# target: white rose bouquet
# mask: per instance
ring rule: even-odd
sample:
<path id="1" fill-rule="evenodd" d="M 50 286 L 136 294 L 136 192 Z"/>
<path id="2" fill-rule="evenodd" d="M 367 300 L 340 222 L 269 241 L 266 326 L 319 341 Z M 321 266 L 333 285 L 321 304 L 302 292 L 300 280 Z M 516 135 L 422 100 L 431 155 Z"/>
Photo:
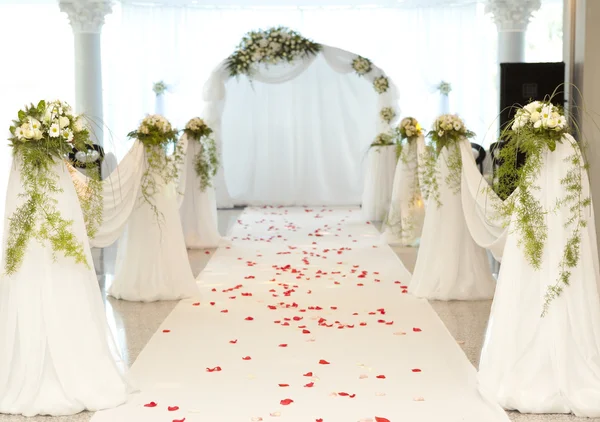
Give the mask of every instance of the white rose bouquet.
<path id="1" fill-rule="evenodd" d="M 251 76 L 252 66 L 259 63 L 276 64 L 283 62 L 292 62 L 297 59 L 305 56 L 317 54 L 323 47 L 319 44 L 315 43 L 303 37 L 298 33 L 282 26 L 266 30 L 252 31 L 245 35 L 237 49 L 227 60 L 227 67 L 231 76 L 237 76 L 243 74 Z"/>
<path id="2" fill-rule="evenodd" d="M 31 105 L 18 112 L 18 119 L 13 121 L 13 125 L 9 128 L 12 136 L 8 139 L 15 151 L 24 148 L 30 148 L 39 149 L 54 157 L 61 158 L 74 147 L 78 150 L 87 150 L 87 146 L 92 144 L 89 134 L 81 116 L 74 114 L 71 107 L 65 102 L 56 100 L 51 102 L 40 101 L 37 106 Z"/>
<path id="3" fill-rule="evenodd" d="M 189 138 L 199 141 L 201 138 L 209 136 L 213 132 L 211 128 L 204 122 L 204 120 L 198 117 L 195 117 L 188 121 L 184 129 L 184 131 Z"/>
<path id="4" fill-rule="evenodd" d="M 389 124 L 389 123 L 393 121 L 396 116 L 396 113 L 393 107 L 384 107 L 380 112 L 380 116 L 382 120 Z"/>
<path id="5" fill-rule="evenodd" d="M 359 76 L 362 76 L 368 73 L 372 70 L 372 64 L 370 60 L 366 58 L 359 56 L 353 60 L 352 63 L 352 67 Z"/>
<path id="6" fill-rule="evenodd" d="M 566 119 L 561 110 L 556 106 L 552 104 L 538 101 L 534 101 L 517 110 L 511 129 L 514 131 L 518 131 L 527 126 L 532 130 L 537 132 L 548 131 L 563 133 L 568 129 Z"/>
<path id="7" fill-rule="evenodd" d="M 127 137 L 137 139 L 147 146 L 155 146 L 166 147 L 169 143 L 173 143 L 177 142 L 177 137 L 178 131 L 172 127 L 169 121 L 164 117 L 160 115 L 147 115 L 142 121 L 137 130 L 128 133 Z"/>
<path id="8" fill-rule="evenodd" d="M 186 125 L 184 131 L 189 137 L 197 141 L 201 144 L 201 148 L 194 157 L 194 167 L 196 174 L 200 180 L 201 191 L 205 191 L 208 187 L 212 186 L 212 179 L 216 176 L 219 166 L 219 161 L 215 141 L 210 136 L 213 131 L 201 118 L 195 117 L 190 120 Z"/>
<path id="9" fill-rule="evenodd" d="M 16 273 L 19 269 L 32 239 L 47 245 L 55 253 L 71 258 L 76 262 L 89 266 L 82 242 L 75 235 L 72 230 L 73 220 L 65 220 L 57 206 L 56 195 L 63 191 L 58 175 L 53 168 L 53 164 L 66 159 L 68 154 L 73 152 L 73 148 L 85 151 L 92 146 L 88 130 L 83 122 L 82 117 L 74 114 L 70 106 L 65 102 L 57 100 L 52 102 L 40 101 L 35 107 L 33 104 L 18 112 L 18 117 L 10 128 L 11 135 L 9 140 L 20 171 L 23 201 L 8 218 L 9 223 L 6 243 L 4 272 L 9 275 Z M 98 174 L 89 174 L 90 181 L 79 196 L 88 234 L 93 237 L 102 217 L 102 205 L 99 191 L 101 187 Z"/>
<path id="10" fill-rule="evenodd" d="M 436 145 L 438 153 L 443 147 L 457 142 L 464 137 L 465 138 L 470 138 L 476 135 L 467 129 L 461 118 L 454 114 L 446 114 L 438 117 L 434 123 L 432 130 L 428 134 L 428 135 Z"/>
<path id="11" fill-rule="evenodd" d="M 399 135 L 401 140 L 407 139 L 411 140 L 421 135 L 422 133 L 422 127 L 416 119 L 412 117 L 405 117 L 400 123 L 397 128 L 397 131 Z"/>
<path id="12" fill-rule="evenodd" d="M 380 77 L 375 78 L 373 84 L 375 90 L 380 94 L 382 94 L 386 92 L 389 88 L 389 82 L 388 78 L 384 76 L 380 76 Z"/>

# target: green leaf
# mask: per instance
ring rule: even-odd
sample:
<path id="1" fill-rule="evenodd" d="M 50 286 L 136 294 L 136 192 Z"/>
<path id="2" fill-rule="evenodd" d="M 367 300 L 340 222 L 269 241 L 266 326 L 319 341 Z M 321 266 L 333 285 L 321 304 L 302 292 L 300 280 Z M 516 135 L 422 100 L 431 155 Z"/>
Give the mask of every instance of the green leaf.
<path id="1" fill-rule="evenodd" d="M 23 110 L 19 110 L 18 115 L 18 117 L 20 121 L 24 121 L 25 120 L 27 116 L 25 112 Z"/>
<path id="2" fill-rule="evenodd" d="M 556 141 L 554 140 L 549 140 L 548 143 L 548 147 L 550 150 L 550 151 L 554 152 L 556 148 Z"/>
<path id="3" fill-rule="evenodd" d="M 45 110 L 46 106 L 45 100 L 42 100 L 38 103 L 37 108 L 38 112 L 42 113 Z"/>

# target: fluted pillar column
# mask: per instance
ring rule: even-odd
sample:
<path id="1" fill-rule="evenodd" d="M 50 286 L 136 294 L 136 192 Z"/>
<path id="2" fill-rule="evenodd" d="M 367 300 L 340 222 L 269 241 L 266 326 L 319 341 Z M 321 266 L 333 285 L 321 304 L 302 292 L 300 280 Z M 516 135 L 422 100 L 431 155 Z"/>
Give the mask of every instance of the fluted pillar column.
<path id="1" fill-rule="evenodd" d="M 60 9 L 68 15 L 74 36 L 75 70 L 75 109 L 77 113 L 83 113 L 93 122 L 91 126 L 92 137 L 94 142 L 103 145 L 103 105 L 102 82 L 101 47 L 101 32 L 105 16 L 112 12 L 112 0 L 59 0 Z"/>
<path id="2" fill-rule="evenodd" d="M 486 13 L 490 13 L 498 29 L 498 63 L 513 63 L 524 62 L 525 58 L 525 37 L 528 24 L 533 13 L 539 9 L 541 5 L 541 0 L 488 0 L 486 7 Z"/>

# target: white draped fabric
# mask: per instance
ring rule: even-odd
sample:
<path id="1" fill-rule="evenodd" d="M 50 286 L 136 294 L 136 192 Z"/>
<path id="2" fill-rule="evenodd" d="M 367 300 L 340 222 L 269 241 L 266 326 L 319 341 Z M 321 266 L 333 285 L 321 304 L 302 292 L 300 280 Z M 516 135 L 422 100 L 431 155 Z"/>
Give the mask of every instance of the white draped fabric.
<path id="1" fill-rule="evenodd" d="M 397 162 L 394 177 L 391 201 L 382 237 L 388 244 L 410 246 L 415 244 L 421 236 L 425 215 L 424 202 L 421 193 L 419 177 L 419 156 L 424 153 L 425 147 L 424 136 L 419 136 L 415 141 L 405 145 Z"/>
<path id="2" fill-rule="evenodd" d="M 333 47 L 323 46 L 322 52 L 293 63 L 267 67 L 260 65 L 250 81 L 246 76 L 231 80 L 224 61 L 217 67 L 205 85 L 204 92 L 205 106 L 203 116 L 212 129 L 222 158 L 224 171 L 217 175 L 215 184 L 218 206 L 222 208 L 238 204 L 262 205 L 275 203 L 285 205 L 360 204 L 363 182 L 362 164 L 367 147 L 377 134 L 388 129 L 389 125 L 379 118 L 381 107 L 392 107 L 397 112 L 398 91 L 392 81 L 387 92 L 380 95 L 375 92 L 371 81 L 384 74 L 377 66 L 362 78 L 353 73 L 351 62 L 357 55 Z"/>
<path id="3" fill-rule="evenodd" d="M 107 324 L 100 291 L 94 270 L 82 213 L 67 166 L 56 163 L 51 170 L 58 175 L 62 192 L 54 194 L 62 217 L 73 221 L 72 230 L 83 246 L 89 266 L 79 264 L 59 253 L 55 257 L 51 248 L 32 239 L 28 245 L 21 267 L 15 275 L 3 275 L 0 280 L 0 383 L 0 413 L 21 414 L 26 416 L 45 415 L 71 415 L 87 409 L 93 411 L 115 407 L 125 402 L 127 397 L 127 388 L 116 361 L 120 361 Z M 8 218 L 24 202 L 23 191 L 17 162 L 11 169 L 5 213 Z M 6 235 L 3 244 L 2 270 L 5 264 Z M 5 220 L 5 233 L 8 233 L 8 220 Z"/>
<path id="4" fill-rule="evenodd" d="M 144 145 L 137 140 L 132 149 L 108 178 L 104 180 L 102 193 L 104 209 L 103 221 L 96 236 L 89 242 L 95 247 L 107 247 L 119 239 L 116 263 L 115 277 L 108 293 L 116 298 L 134 301 L 175 300 L 195 295 L 197 290 L 187 256 L 179 214 L 179 200 L 174 183 L 164 184 L 160 178 L 156 178 L 158 188 L 152 199 L 157 208 L 158 216 L 143 198 L 140 186 L 144 173 L 148 166 Z M 72 176 L 81 183 L 87 182 L 85 176 L 76 172 Z"/>
<path id="5" fill-rule="evenodd" d="M 383 221 L 389 211 L 394 181 L 394 173 L 396 169 L 396 145 L 388 146 L 375 146 L 370 148 L 368 153 L 366 173 L 362 198 L 362 213 L 364 218 L 368 221 Z"/>
<path id="6" fill-rule="evenodd" d="M 183 194 L 183 198 L 180 208 L 180 214 L 185 244 L 189 249 L 212 248 L 216 248 L 221 239 L 218 229 L 217 210 L 214 187 L 211 186 L 202 191 L 200 187 L 200 181 L 196 174 L 194 167 L 194 157 L 201 151 L 202 147 L 198 141 L 187 142 L 187 150 L 185 164 L 179 184 L 179 192 Z"/>
<path id="7" fill-rule="evenodd" d="M 454 193 L 445 180 L 449 172 L 447 163 L 449 154 L 448 148 L 443 147 L 437 162 L 439 186 L 439 198 L 442 205 L 438 207 L 433 196 L 429 197 L 419 252 L 409 291 L 416 296 L 437 300 L 470 300 L 489 299 L 494 296 L 495 282 L 490 271 L 487 253 L 473 241 L 466 224 L 460 193 Z M 463 155 L 463 161 L 475 162 L 471 153 L 468 158 Z M 463 139 L 461 148 L 470 147 L 468 140 Z"/>
<path id="8" fill-rule="evenodd" d="M 546 315 L 540 318 L 547 288 L 558 280 L 564 245 L 572 230 L 572 226 L 564 227 L 571 213 L 564 206 L 546 215 L 548 235 L 543 252 L 541 269 L 537 271 L 531 267 L 518 244 L 518 234 L 514 229 L 514 220 L 510 224 L 490 320 L 480 363 L 479 379 L 481 391 L 507 409 L 515 409 L 524 413 L 573 413 L 578 416 L 600 417 L 600 301 L 599 292 L 600 278 L 593 208 L 583 213 L 588 225 L 581 232 L 580 259 L 578 265 L 571 269 L 571 282 L 557 299 L 552 302 Z M 561 181 L 566 175 L 573 150 L 569 144 L 575 140 L 568 135 L 554 152 L 545 151 L 544 164 L 535 183 L 541 188 L 532 192 L 546 209 L 554 210 L 557 199 L 567 195 Z M 582 170 L 583 198 L 591 195 L 587 172 Z"/>
<path id="9" fill-rule="evenodd" d="M 500 198 L 492 191 L 473 160 L 473 151 L 468 143 L 461 143 L 462 168 L 461 189 L 462 203 L 465 221 L 473 240 L 480 246 L 489 250 L 497 261 L 501 261 L 508 231 L 506 222 L 497 213 L 498 206 L 501 202 Z"/>

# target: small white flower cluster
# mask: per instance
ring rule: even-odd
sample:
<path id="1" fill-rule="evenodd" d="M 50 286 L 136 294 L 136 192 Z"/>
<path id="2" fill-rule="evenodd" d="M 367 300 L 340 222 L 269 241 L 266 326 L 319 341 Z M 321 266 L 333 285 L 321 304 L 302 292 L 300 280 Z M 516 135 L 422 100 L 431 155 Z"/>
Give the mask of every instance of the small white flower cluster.
<path id="1" fill-rule="evenodd" d="M 276 64 L 283 61 L 292 61 L 306 54 L 320 50 L 320 45 L 316 44 L 305 38 L 296 32 L 283 27 L 279 27 L 263 31 L 256 31 L 248 33 L 243 39 L 239 47 L 229 58 L 229 64 L 232 75 L 243 73 L 248 73 L 251 66 L 256 63 L 261 63 Z"/>
<path id="2" fill-rule="evenodd" d="M 451 84 L 445 81 L 441 81 L 437 88 L 439 88 L 438 89 L 442 95 L 444 95 L 448 96 L 451 91 L 452 91 Z"/>
<path id="3" fill-rule="evenodd" d="M 373 84 L 375 90 L 380 94 L 382 94 L 386 92 L 389 88 L 389 82 L 388 78 L 384 76 L 380 76 L 380 77 L 375 78 Z"/>
<path id="4" fill-rule="evenodd" d="M 393 143 L 393 138 L 390 134 L 386 133 L 380 133 L 380 134 L 376 136 L 375 140 L 371 144 L 375 146 L 384 145 L 392 145 Z"/>
<path id="5" fill-rule="evenodd" d="M 158 131 L 162 134 L 167 134 L 173 130 L 170 123 L 164 116 L 160 115 L 147 115 L 142 121 L 139 127 L 139 132 L 145 135 Z"/>
<path id="6" fill-rule="evenodd" d="M 168 87 L 165 82 L 161 80 L 162 81 L 157 82 L 153 84 L 153 92 L 157 95 L 161 95 L 165 93 L 168 88 Z"/>
<path id="7" fill-rule="evenodd" d="M 81 117 L 72 115 L 72 108 L 65 102 L 57 100 L 45 104 L 45 109 L 43 110 L 36 108 L 31 109 L 38 117 L 42 116 L 41 121 L 30 115 L 25 115 L 25 117 L 20 116 L 20 124 L 14 128 L 13 135 L 20 141 L 25 142 L 33 140 L 38 141 L 46 137 L 55 138 L 60 138 L 69 143 L 73 143 L 74 134 L 84 131 L 86 129 Z"/>
<path id="8" fill-rule="evenodd" d="M 356 73 L 361 76 L 368 73 L 372 70 L 372 66 L 371 61 L 363 57 L 359 56 L 352 61 L 352 66 Z"/>
<path id="9" fill-rule="evenodd" d="M 466 128 L 463 121 L 457 115 L 453 114 L 446 114 L 438 117 L 434 124 L 433 129 L 440 137 L 453 131 L 459 134 L 463 134 L 467 132 Z"/>
<path id="10" fill-rule="evenodd" d="M 415 118 L 411 117 L 405 117 L 400 123 L 397 129 L 400 134 L 402 139 L 406 138 L 410 138 L 415 136 L 419 136 L 421 134 L 422 130 L 421 126 Z"/>
<path id="11" fill-rule="evenodd" d="M 383 121 L 389 123 L 396 117 L 396 113 L 394 109 L 391 107 L 385 107 L 380 111 L 380 115 Z"/>
<path id="12" fill-rule="evenodd" d="M 204 130 L 207 126 L 203 119 L 196 117 L 188 121 L 185 127 L 185 129 L 191 130 L 194 131 L 199 131 Z"/>
<path id="13" fill-rule="evenodd" d="M 517 111 L 512 127 L 513 130 L 517 130 L 530 124 L 535 129 L 542 129 L 556 131 L 562 131 L 567 129 L 567 122 L 565 117 L 556 106 L 549 103 L 534 101 Z"/>

